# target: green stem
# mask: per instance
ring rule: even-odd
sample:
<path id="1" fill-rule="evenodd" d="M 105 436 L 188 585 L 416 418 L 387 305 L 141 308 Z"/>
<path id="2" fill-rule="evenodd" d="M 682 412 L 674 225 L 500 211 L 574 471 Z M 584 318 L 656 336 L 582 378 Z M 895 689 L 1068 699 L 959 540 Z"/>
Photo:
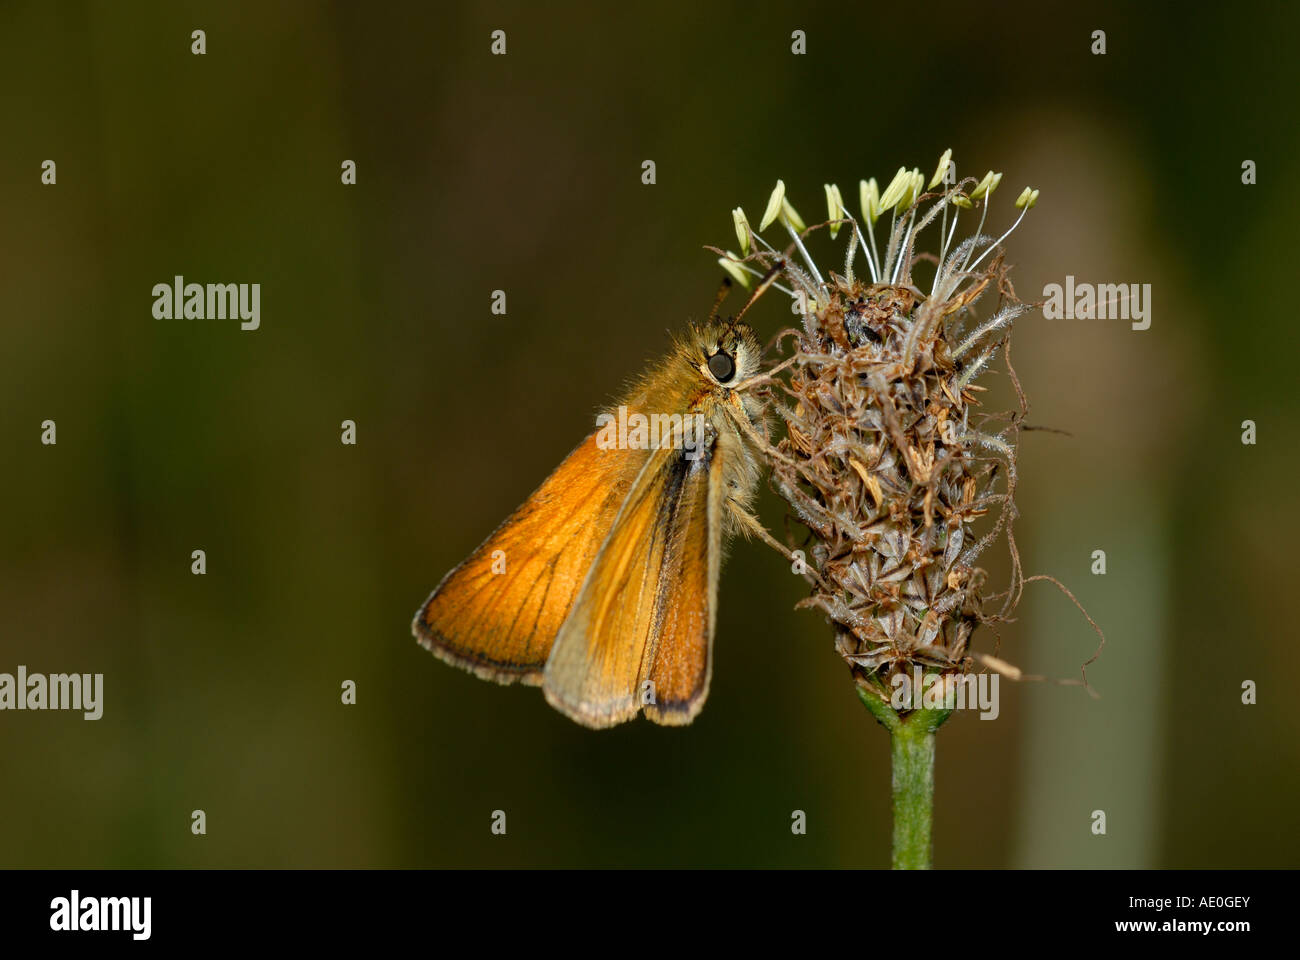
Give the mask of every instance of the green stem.
<path id="1" fill-rule="evenodd" d="M 892 708 L 883 694 L 859 682 L 857 686 L 859 696 L 877 720 L 891 733 L 893 840 L 892 865 L 894 869 L 927 869 L 931 868 L 934 776 L 935 732 L 950 714 L 950 710 L 918 709 L 901 715 Z"/>
<path id="2" fill-rule="evenodd" d="M 894 869 L 927 869 L 931 868 L 935 738 L 933 728 L 926 728 L 912 722 L 904 722 L 891 733 L 893 834 L 893 852 L 892 865 Z"/>

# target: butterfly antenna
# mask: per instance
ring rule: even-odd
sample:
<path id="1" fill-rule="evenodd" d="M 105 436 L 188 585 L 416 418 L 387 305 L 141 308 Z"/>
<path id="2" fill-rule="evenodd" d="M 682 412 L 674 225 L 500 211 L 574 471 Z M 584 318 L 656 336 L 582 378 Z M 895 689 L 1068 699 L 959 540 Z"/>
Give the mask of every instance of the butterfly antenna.
<path id="1" fill-rule="evenodd" d="M 728 295 L 732 286 L 732 280 L 728 277 L 724 277 L 721 284 L 706 323 L 711 324 L 715 322 L 722 304 Z"/>
<path id="2" fill-rule="evenodd" d="M 771 287 L 784 268 L 784 261 L 779 261 L 769 269 L 755 289 L 748 301 L 733 322 L 739 321 L 760 297 L 764 293 Z"/>

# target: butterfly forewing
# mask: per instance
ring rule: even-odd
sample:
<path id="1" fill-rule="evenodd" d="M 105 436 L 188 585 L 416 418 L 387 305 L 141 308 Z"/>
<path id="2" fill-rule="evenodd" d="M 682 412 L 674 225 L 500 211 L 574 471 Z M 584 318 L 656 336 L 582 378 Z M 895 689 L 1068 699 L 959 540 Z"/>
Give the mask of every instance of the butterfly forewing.
<path id="1" fill-rule="evenodd" d="M 442 580 L 415 618 L 414 630 L 423 645 L 446 661 L 497 682 L 539 683 L 554 640 L 650 451 L 598 448 L 594 433 L 571 453 L 547 480 L 476 551 Z"/>

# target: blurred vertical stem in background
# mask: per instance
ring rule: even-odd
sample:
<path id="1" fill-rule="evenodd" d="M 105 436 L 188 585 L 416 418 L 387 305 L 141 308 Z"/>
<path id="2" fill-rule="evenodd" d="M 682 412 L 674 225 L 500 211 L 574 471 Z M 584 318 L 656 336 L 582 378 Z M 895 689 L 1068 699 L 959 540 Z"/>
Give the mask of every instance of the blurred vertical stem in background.
<path id="1" fill-rule="evenodd" d="M 950 716 L 951 710 L 918 709 L 902 716 L 892 708 L 883 694 L 859 683 L 857 689 L 860 698 L 880 724 L 888 730 L 891 738 L 892 848 L 892 868 L 897 869 L 929 869 L 932 865 L 932 837 L 935 741 L 936 729 Z"/>
<path id="2" fill-rule="evenodd" d="M 1199 842 L 1180 835 L 1162 810 L 1166 754 L 1190 736 L 1184 719 L 1169 728 L 1174 662 L 1187 662 L 1186 638 L 1173 639 L 1171 619 L 1177 609 L 1173 529 L 1202 530 L 1200 519 L 1175 517 L 1179 489 L 1186 489 L 1184 451 L 1198 449 L 1205 440 L 1198 427 L 1225 382 L 1211 372 L 1217 352 L 1203 353 L 1197 330 L 1210 328 L 1204 288 L 1176 275 L 1166 261 L 1147 181 L 1123 137 L 1100 136 L 1096 119 L 1072 114 L 1029 136 L 1018 163 L 1040 164 L 1043 143 L 1052 142 L 1053 178 L 1071 187 L 1052 206 L 1069 230 L 1043 229 L 1019 250 L 1017 273 L 1046 280 L 1068 263 L 1074 276 L 1107 276 L 1125 270 L 1150 282 L 1161 295 L 1152 329 L 1143 331 L 1085 323 L 1054 325 L 1016 343 L 1017 359 L 1041 383 L 1064 382 L 1078 370 L 1100 371 L 1097 382 L 1085 390 L 1058 390 L 1034 416 L 1071 431 L 1074 439 L 1040 434 L 1029 447 L 1027 472 L 1036 479 L 1022 500 L 1030 551 L 1041 568 L 1085 573 L 1088 608 L 1100 622 L 1119 626 L 1120 641 L 1099 665 L 1104 709 L 1081 697 L 1059 697 L 1046 685 L 1025 686 L 1017 708 L 1022 713 L 1012 867 L 1152 868 L 1174 849 L 1189 850 Z M 1068 671 L 1086 634 L 1078 625 L 1061 634 L 1060 600 L 1046 591 L 1030 598 L 1020 615 L 1029 636 L 1061 636 L 1035 650 L 1035 670 L 1052 675 Z M 1082 821 L 1099 808 L 1107 813 L 1107 837 L 1064 825 L 1062 811 L 1075 810 Z M 1190 770 L 1215 753 L 1204 744 L 1187 754 Z M 1175 392 L 1152 387 L 1169 382 L 1210 386 Z M 1104 576 L 1094 566 L 1101 548 L 1111 567 Z M 1193 806 L 1176 796 L 1165 801 L 1181 811 Z M 1102 209 L 1093 200 L 1103 189 L 1111 199 Z M 1232 496 L 1220 490 L 1216 503 L 1231 504 Z"/>

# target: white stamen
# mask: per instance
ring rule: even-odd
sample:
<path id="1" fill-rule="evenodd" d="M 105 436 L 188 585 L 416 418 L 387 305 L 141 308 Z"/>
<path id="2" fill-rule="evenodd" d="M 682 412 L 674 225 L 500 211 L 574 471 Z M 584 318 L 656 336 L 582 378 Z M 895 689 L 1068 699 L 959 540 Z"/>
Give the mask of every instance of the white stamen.
<path id="1" fill-rule="evenodd" d="M 825 283 L 816 266 L 803 244 L 798 234 L 793 227 L 788 221 L 784 221 L 787 230 L 795 242 L 806 263 L 817 282 L 818 286 L 824 287 Z"/>
<path id="2" fill-rule="evenodd" d="M 1020 214 L 1015 222 L 999 239 L 989 246 L 981 256 L 969 267 L 973 270 L 983 259 L 1015 230 L 1028 211 L 1027 206 Z"/>

